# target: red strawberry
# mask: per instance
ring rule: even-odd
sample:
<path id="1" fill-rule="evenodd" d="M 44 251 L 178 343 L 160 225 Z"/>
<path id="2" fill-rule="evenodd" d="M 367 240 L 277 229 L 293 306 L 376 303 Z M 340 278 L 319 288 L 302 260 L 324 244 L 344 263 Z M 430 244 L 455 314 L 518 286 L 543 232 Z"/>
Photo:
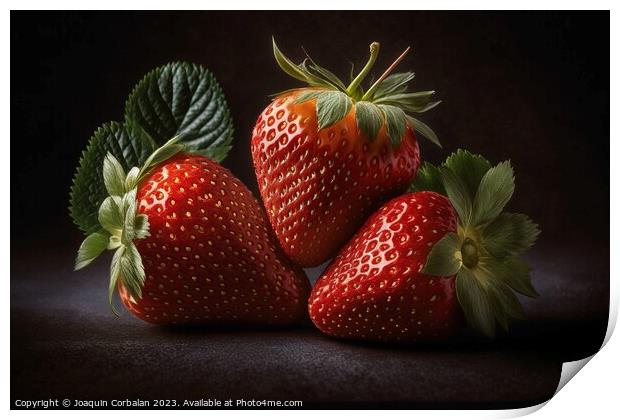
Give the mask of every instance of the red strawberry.
<path id="1" fill-rule="evenodd" d="M 133 169 L 127 177 L 142 178 L 139 182 L 127 181 L 138 186 L 117 200 L 129 204 L 118 206 L 125 215 L 118 219 L 125 221 L 119 233 L 111 229 L 109 243 L 119 243 L 112 267 L 111 293 L 120 273 L 118 286 L 121 300 L 134 315 L 146 321 L 159 324 L 224 322 L 282 324 L 298 321 L 304 317 L 309 284 L 302 270 L 292 265 L 281 252 L 260 206 L 249 190 L 225 168 L 207 158 L 198 155 L 178 154 L 150 170 L 141 177 Z M 134 234 L 134 241 L 130 241 L 131 231 L 140 232 L 141 226 L 146 226 L 150 234 Z M 110 154 L 106 160 L 107 165 L 116 166 Z"/>
<path id="2" fill-rule="evenodd" d="M 328 71 L 308 59 L 300 65 L 295 65 L 279 51 L 274 41 L 274 53 L 279 65 L 291 76 L 308 83 L 311 87 L 286 92 L 277 97 L 260 115 L 254 128 L 251 147 L 254 164 L 260 190 L 270 221 L 285 252 L 294 261 L 303 266 L 316 266 L 334 256 L 371 213 L 386 200 L 405 191 L 416 173 L 420 160 L 414 129 L 437 142 L 436 135 L 427 127 L 404 112 L 423 112 L 438 104 L 430 99 L 433 92 L 406 93 L 407 84 L 413 77 L 412 73 L 388 75 L 404 54 L 390 68 L 365 94 L 359 86 L 374 64 L 379 48 L 377 43 L 371 44 L 371 57 L 369 63 L 348 87 Z"/>
<path id="3" fill-rule="evenodd" d="M 505 162 L 493 168 L 482 158 L 460 151 L 451 157 L 440 170 L 427 163 L 415 187 L 425 189 L 433 186 L 442 193 L 424 191 L 406 194 L 390 201 L 372 215 L 330 265 L 315 285 L 309 301 L 310 317 L 320 330 L 332 336 L 387 341 L 433 340 L 453 336 L 463 324 L 463 312 L 471 325 L 488 335 L 494 335 L 496 321 L 506 329 L 510 319 L 522 317 L 522 309 L 512 290 L 535 297 L 526 266 L 515 258 L 517 254 L 532 245 L 538 233 L 536 226 L 525 216 L 500 212 L 514 190 L 511 167 Z"/>

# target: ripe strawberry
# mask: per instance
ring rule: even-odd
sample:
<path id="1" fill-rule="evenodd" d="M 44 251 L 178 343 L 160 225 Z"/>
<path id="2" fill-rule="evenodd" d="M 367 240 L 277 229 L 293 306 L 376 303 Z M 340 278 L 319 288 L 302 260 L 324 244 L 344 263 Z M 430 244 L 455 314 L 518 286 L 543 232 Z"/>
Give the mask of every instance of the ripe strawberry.
<path id="1" fill-rule="evenodd" d="M 309 59 L 297 66 L 283 55 L 274 42 L 274 55 L 281 68 L 292 77 L 308 83 L 310 87 L 288 91 L 276 97 L 259 116 L 253 131 L 251 149 L 260 191 L 271 223 L 284 250 L 291 259 L 302 266 L 316 266 L 334 256 L 372 211 L 388 199 L 405 191 L 415 175 L 420 162 L 419 148 L 414 133 L 415 129 L 438 144 L 437 138 L 431 129 L 404 112 L 423 112 L 439 104 L 431 101 L 432 92 L 406 93 L 407 85 L 413 78 L 413 73 L 388 75 L 408 50 L 365 92 L 359 86 L 372 67 L 378 54 L 379 43 L 372 43 L 370 61 L 348 87 L 332 74 Z"/>
<path id="2" fill-rule="evenodd" d="M 463 314 L 471 326 L 490 336 L 494 334 L 496 321 L 507 330 L 510 319 L 523 317 L 523 311 L 512 290 L 531 296 L 537 296 L 531 285 L 527 267 L 515 256 L 532 245 L 538 234 L 538 228 L 524 214 L 500 213 L 514 191 L 512 169 L 506 161 L 493 168 L 483 158 L 460 151 L 448 158 L 441 170 L 427 163 L 414 184 L 415 189 L 435 189 L 439 192 L 423 191 L 405 194 L 390 201 L 372 215 L 330 265 L 315 285 L 309 301 L 310 318 L 320 330 L 331 336 L 386 341 L 435 340 L 455 335 L 463 324 Z"/>
<path id="3" fill-rule="evenodd" d="M 156 153 L 164 163 L 149 162 L 146 166 L 153 168 L 139 173 L 136 167 L 125 177 L 122 168 L 110 154 L 106 159 L 104 170 L 105 186 L 122 185 L 118 188 L 107 188 L 111 196 L 101 206 L 100 219 L 105 230 L 96 234 L 106 238 L 96 238 L 102 251 L 105 247 L 117 248 L 112 265 L 110 300 L 117 281 L 121 300 L 134 315 L 148 322 L 159 324 L 228 322 L 282 324 L 298 321 L 304 316 L 309 284 L 302 270 L 292 265 L 279 248 L 261 208 L 249 190 L 225 168 L 207 158 L 197 155 L 177 154 L 168 160 L 169 155 L 179 150 L 169 143 Z M 93 261 L 92 253 L 85 255 L 88 248 L 88 238 L 80 250 L 77 269 L 84 260 Z M 118 220 L 114 226 L 104 220 Z"/>

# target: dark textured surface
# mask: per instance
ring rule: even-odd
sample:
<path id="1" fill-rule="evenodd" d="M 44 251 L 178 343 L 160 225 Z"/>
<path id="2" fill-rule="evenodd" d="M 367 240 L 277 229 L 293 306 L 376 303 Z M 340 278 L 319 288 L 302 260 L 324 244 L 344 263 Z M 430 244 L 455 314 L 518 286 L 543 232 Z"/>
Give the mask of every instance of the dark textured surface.
<path id="1" fill-rule="evenodd" d="M 540 251 L 530 258 L 534 268 L 534 281 L 542 296 L 536 301 L 524 301 L 530 321 L 515 326 L 512 334 L 490 342 L 467 334 L 443 345 L 396 346 L 338 341 L 325 337 L 309 326 L 286 329 L 204 328 L 180 329 L 155 327 L 145 324 L 125 313 L 118 319 L 111 314 L 106 301 L 106 262 L 102 261 L 82 272 L 72 273 L 70 265 L 73 252 L 49 249 L 29 251 L 42 256 L 35 265 L 32 260 L 14 257 L 11 269 L 11 399 L 58 398 L 98 399 L 103 398 L 228 398 L 302 400 L 307 407 L 348 403 L 358 407 L 400 406 L 517 407 L 541 402 L 551 397 L 558 383 L 562 361 L 586 357 L 600 346 L 605 332 L 608 297 L 608 254 L 595 252 L 578 258 L 564 250 Z"/>

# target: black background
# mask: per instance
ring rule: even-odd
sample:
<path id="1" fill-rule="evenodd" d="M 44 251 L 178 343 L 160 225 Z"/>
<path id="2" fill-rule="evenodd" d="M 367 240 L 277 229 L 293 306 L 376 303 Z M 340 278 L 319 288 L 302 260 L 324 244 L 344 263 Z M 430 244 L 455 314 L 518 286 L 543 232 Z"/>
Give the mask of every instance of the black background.
<path id="1" fill-rule="evenodd" d="M 257 191 L 249 150 L 250 134 L 256 118 L 268 102 L 268 95 L 300 84 L 280 71 L 271 55 L 271 34 L 276 36 L 282 50 L 297 61 L 303 59 L 302 44 L 318 63 L 343 76 L 348 75 L 350 62 L 363 66 L 370 41 L 379 40 L 383 48 L 375 70 L 380 73 L 408 44 L 414 49 L 400 69 L 416 71 L 414 87 L 420 90 L 435 89 L 442 104 L 422 117 L 438 132 L 445 148 L 441 150 L 422 140 L 422 158 L 436 163 L 460 146 L 481 153 L 493 162 L 511 158 L 516 170 L 518 188 L 511 208 L 528 214 L 541 224 L 544 240 L 574 241 L 575 245 L 608 240 L 609 210 L 609 17 L 607 12 L 555 13 L 525 12 L 498 13 L 484 12 L 436 13 L 424 12 L 269 12 L 129 13 L 12 13 L 11 47 L 11 193 L 12 229 L 23 239 L 27 231 L 39 235 L 43 226 L 78 245 L 79 235 L 71 226 L 67 210 L 68 192 L 78 159 L 91 134 L 102 122 L 121 119 L 126 95 L 147 71 L 172 60 L 189 60 L 211 68 L 226 94 L 236 128 L 234 148 L 224 164 L 253 190 Z"/>
<path id="2" fill-rule="evenodd" d="M 606 326 L 609 297 L 609 12 L 276 12 L 89 12 L 11 12 L 11 397 L 69 397 L 99 398 L 154 395 L 165 399 L 170 388 L 180 396 L 209 387 L 225 397 L 239 391 L 274 399 L 285 395 L 324 401 L 396 401 L 478 403 L 485 407 L 521 406 L 549 399 L 556 387 L 561 361 L 585 357 L 600 347 Z M 272 34 L 286 54 L 298 61 L 303 57 L 302 44 L 317 62 L 341 75 L 348 75 L 351 60 L 359 68 L 366 60 L 370 41 L 380 41 L 383 48 L 375 69 L 378 74 L 409 44 L 414 49 L 399 69 L 416 71 L 415 89 L 435 89 L 442 104 L 421 118 L 435 129 L 444 144 L 443 150 L 421 140 L 422 158 L 438 163 L 459 146 L 483 154 L 493 162 L 510 158 L 516 170 L 517 190 L 510 209 L 528 214 L 541 225 L 543 234 L 529 258 L 534 268 L 534 283 L 543 296 L 524 305 L 531 322 L 517 325 L 512 334 L 491 344 L 477 341 L 411 351 L 367 345 L 354 346 L 326 339 L 314 330 L 263 334 L 248 331 L 221 330 L 193 332 L 149 329 L 127 314 L 116 320 L 106 308 L 106 260 L 78 274 L 71 273 L 72 259 L 82 237 L 67 213 L 70 184 L 78 159 L 92 133 L 103 122 L 122 119 L 125 96 L 148 70 L 174 60 L 194 61 L 211 69 L 224 89 L 235 124 L 234 148 L 224 163 L 256 193 L 256 184 L 249 151 L 250 134 L 256 118 L 269 101 L 267 95 L 300 85 L 278 70 L 271 53 Z M 202 372 L 201 387 L 185 379 Z M 119 357 L 130 352 L 140 357 Z M 447 392 L 452 384 L 459 390 Z"/>

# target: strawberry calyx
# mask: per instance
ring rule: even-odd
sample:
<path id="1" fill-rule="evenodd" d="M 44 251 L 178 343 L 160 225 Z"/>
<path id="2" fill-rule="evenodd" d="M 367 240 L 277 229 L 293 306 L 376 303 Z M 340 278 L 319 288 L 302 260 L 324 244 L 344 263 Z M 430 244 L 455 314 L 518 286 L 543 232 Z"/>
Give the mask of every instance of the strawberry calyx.
<path id="1" fill-rule="evenodd" d="M 308 56 L 300 64 L 296 64 L 283 54 L 273 38 L 273 50 L 276 61 L 281 69 L 290 76 L 307 84 L 313 88 L 300 94 L 295 100 L 297 104 L 315 99 L 319 130 L 326 128 L 343 119 L 354 106 L 356 121 L 360 129 L 369 140 L 375 140 L 382 126 L 386 125 L 388 135 L 394 147 L 398 146 L 408 127 L 416 131 L 435 144 L 441 147 L 438 137 L 431 128 L 410 114 L 427 112 L 442 102 L 431 99 L 436 91 L 408 92 L 408 84 L 414 77 L 414 73 L 410 72 L 391 74 L 397 65 L 402 61 L 409 51 L 409 46 L 366 91 L 361 85 L 373 68 L 381 46 L 377 41 L 370 44 L 370 56 L 366 64 L 357 76 L 353 78 L 347 87 L 339 78 L 330 71 L 320 66 Z"/>
<path id="2" fill-rule="evenodd" d="M 98 218 L 100 229 L 86 237 L 80 246 L 75 264 L 75 270 L 79 270 L 87 266 L 93 261 L 105 250 L 115 251 L 113 255 L 110 270 L 110 280 L 108 298 L 113 312 L 118 315 L 114 307 L 112 300 L 119 279 L 134 300 L 141 298 L 145 275 L 142 259 L 135 245 L 133 240 L 149 237 L 149 223 L 146 215 L 137 212 L 137 190 L 140 183 L 155 166 L 167 160 L 184 149 L 184 145 L 177 143 L 181 137 L 177 136 L 167 142 L 149 156 L 141 168 L 134 167 L 126 174 L 120 162 L 108 151 L 103 163 L 103 179 L 108 196 L 99 207 Z"/>
<path id="3" fill-rule="evenodd" d="M 425 274 L 441 276 L 456 276 L 456 287 L 457 297 L 470 326 L 488 336 L 494 336 L 497 323 L 506 331 L 511 321 L 524 318 L 523 309 L 514 292 L 530 297 L 539 296 L 532 285 L 528 266 L 519 256 L 534 244 L 540 232 L 538 226 L 526 215 L 503 211 L 513 194 L 515 188 L 513 168 L 508 160 L 492 167 L 485 158 L 460 149 L 449 157 L 441 166 L 437 167 L 427 162 L 421 168 L 411 187 L 411 191 L 435 191 L 448 197 L 458 216 L 457 232 L 448 233 L 434 245 L 422 270 Z"/>

